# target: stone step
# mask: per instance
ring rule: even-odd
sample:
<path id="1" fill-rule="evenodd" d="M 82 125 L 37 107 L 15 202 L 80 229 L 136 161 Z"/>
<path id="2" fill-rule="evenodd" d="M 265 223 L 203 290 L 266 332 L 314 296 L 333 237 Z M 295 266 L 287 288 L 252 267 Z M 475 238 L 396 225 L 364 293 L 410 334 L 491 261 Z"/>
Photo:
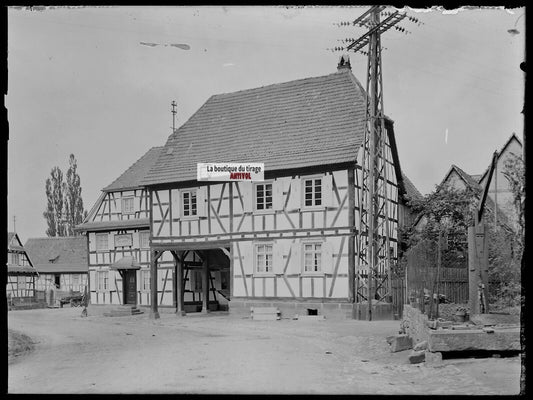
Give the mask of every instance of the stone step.
<path id="1" fill-rule="evenodd" d="M 112 317 L 121 316 L 125 316 L 142 314 L 144 313 L 140 309 L 135 306 L 121 306 L 114 308 L 107 312 L 104 312 L 104 316 Z"/>

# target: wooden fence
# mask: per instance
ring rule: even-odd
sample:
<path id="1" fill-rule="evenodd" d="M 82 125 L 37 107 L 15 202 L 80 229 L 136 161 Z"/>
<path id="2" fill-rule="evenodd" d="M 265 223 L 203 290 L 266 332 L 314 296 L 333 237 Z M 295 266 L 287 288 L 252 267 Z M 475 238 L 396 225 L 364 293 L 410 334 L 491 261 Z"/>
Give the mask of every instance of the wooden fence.
<path id="1" fill-rule="evenodd" d="M 446 302 L 457 303 L 468 303 L 469 290 L 468 285 L 468 261 L 461 253 L 442 251 L 441 264 L 438 268 L 438 247 L 436 243 L 431 241 L 425 240 L 410 248 L 404 255 L 404 261 L 407 296 L 408 301 L 415 302 L 420 305 L 427 304 L 430 299 L 437 299 L 437 292 L 441 298 L 443 294 Z M 425 307 L 421 307 L 421 311 L 424 311 Z"/>

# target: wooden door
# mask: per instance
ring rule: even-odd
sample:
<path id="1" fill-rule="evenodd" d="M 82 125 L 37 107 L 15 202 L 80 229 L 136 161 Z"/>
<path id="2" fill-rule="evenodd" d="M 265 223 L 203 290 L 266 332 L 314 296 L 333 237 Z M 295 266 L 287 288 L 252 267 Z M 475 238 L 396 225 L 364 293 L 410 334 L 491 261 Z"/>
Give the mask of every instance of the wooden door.
<path id="1" fill-rule="evenodd" d="M 125 270 L 124 273 L 124 304 L 136 305 L 136 293 L 137 289 L 136 280 L 136 270 Z"/>

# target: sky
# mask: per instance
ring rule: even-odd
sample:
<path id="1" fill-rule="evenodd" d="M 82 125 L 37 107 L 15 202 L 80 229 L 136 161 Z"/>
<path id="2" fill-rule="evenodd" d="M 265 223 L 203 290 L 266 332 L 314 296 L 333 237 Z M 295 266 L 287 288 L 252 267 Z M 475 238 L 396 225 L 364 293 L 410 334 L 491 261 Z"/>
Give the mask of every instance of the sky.
<path id="1" fill-rule="evenodd" d="M 182 125 L 212 95 L 334 73 L 341 53 L 330 50 L 342 44 L 339 39 L 356 38 L 365 33 L 364 28 L 338 25 L 341 21 L 351 21 L 366 11 L 366 7 L 176 6 L 151 7 L 74 7 L 48 8 L 42 11 L 19 8 L 8 9 L 8 92 L 5 98 L 9 125 L 8 158 L 8 231 L 16 230 L 23 242 L 32 237 L 46 237 L 46 222 L 42 214 L 46 207 L 45 182 L 54 166 L 67 170 L 69 155 L 74 154 L 77 160 L 85 209 L 90 210 L 103 189 L 152 147 L 164 145 L 172 130 L 171 101 L 177 101 L 176 127 Z M 518 66 L 525 60 L 525 9 L 466 9 L 446 11 L 434 8 L 421 10 L 405 9 L 408 14 L 419 19 L 420 25 L 406 19 L 399 24 L 409 33 L 391 29 L 381 36 L 384 104 L 385 114 L 393 120 L 401 168 L 422 194 L 428 194 L 442 179 L 453 163 L 472 174 L 484 173 L 494 151 L 500 149 L 513 132 L 522 138 L 523 128 L 524 74 Z M 349 53 L 353 73 L 365 88 L 367 60 L 361 53 Z"/>

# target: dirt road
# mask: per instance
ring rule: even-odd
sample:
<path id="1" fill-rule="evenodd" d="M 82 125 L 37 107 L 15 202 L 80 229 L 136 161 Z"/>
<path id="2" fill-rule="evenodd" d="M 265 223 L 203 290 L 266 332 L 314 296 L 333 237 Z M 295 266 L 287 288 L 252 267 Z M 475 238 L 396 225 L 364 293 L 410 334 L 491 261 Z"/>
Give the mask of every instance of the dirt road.
<path id="1" fill-rule="evenodd" d="M 171 313 L 162 313 L 160 320 L 150 320 L 147 313 L 129 317 L 103 317 L 101 310 L 89 307 L 89 318 L 80 318 L 80 308 L 13 311 L 8 314 L 9 328 L 28 334 L 36 342 L 34 351 L 9 364 L 8 388 L 10 393 L 246 393 L 403 394 L 517 394 L 519 390 L 520 358 L 444 360 L 439 366 L 409 365 L 407 359 L 409 351 L 391 354 L 384 337 L 397 333 L 399 321 L 300 321 L 285 319 L 278 321 L 256 321 L 214 313 L 205 316 L 191 315 L 180 318 Z"/>

